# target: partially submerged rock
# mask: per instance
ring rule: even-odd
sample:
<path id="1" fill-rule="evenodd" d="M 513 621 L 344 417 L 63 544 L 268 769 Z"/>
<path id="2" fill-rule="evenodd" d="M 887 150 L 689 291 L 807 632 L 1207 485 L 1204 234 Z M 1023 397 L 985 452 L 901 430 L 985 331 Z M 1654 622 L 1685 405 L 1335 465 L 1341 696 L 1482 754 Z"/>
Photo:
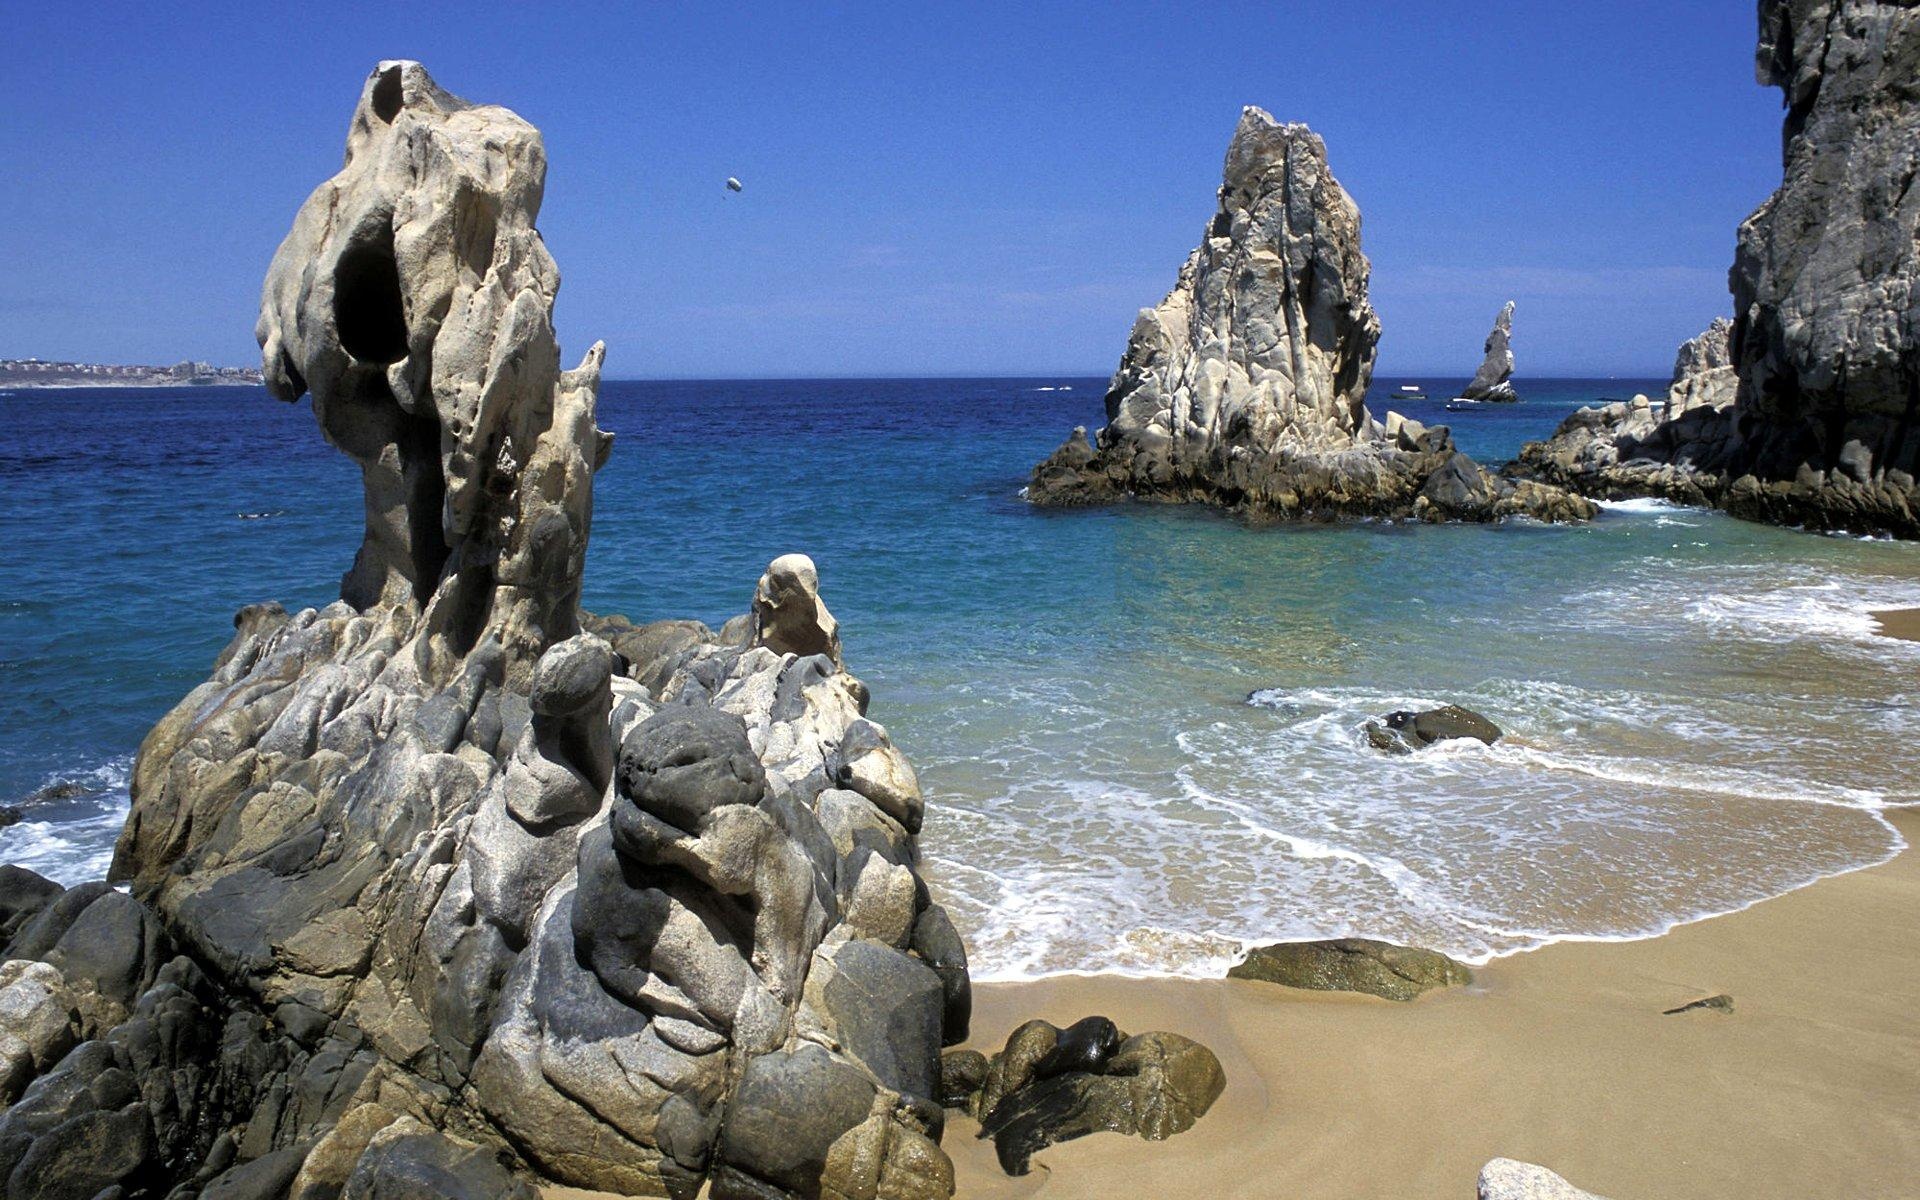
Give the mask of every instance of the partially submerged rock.
<path id="1" fill-rule="evenodd" d="M 1596 1195 L 1576 1188 L 1558 1175 L 1544 1167 L 1509 1159 L 1497 1158 L 1487 1163 L 1479 1174 L 1477 1185 L 1477 1200 L 1606 1200 Z"/>
<path id="2" fill-rule="evenodd" d="M 285 401 L 310 391 L 322 433 L 362 466 L 367 534 L 337 602 L 317 611 L 249 606 L 208 679 L 162 719 L 142 744 L 113 870 L 132 895 L 96 883 L 65 889 L 0 867 L 3 955 L 34 961 L 0 977 L 0 1079 L 9 1093 L 35 1080 L 0 1118 L 0 1193 L 17 1200 L 185 1188 L 210 1197 L 526 1196 L 549 1183 L 646 1195 L 944 1197 L 953 1189 L 937 1101 L 939 1048 L 965 1037 L 970 997 L 964 948 L 917 872 L 922 797 L 911 765 L 865 713 L 866 688 L 847 672 L 809 560 L 788 555 L 770 565 L 736 639 L 689 621 L 642 627 L 578 610 L 596 470 L 610 446 L 593 419 L 601 350 L 564 372 L 550 319 L 559 276 L 534 226 L 546 168 L 540 134 L 511 113 L 449 96 L 414 62 L 383 62 L 368 80 L 352 122 L 345 167 L 303 206 L 267 277 L 259 329 L 268 388 Z"/>
<path id="3" fill-rule="evenodd" d="M 1368 299 L 1369 264 L 1361 250 L 1359 209 L 1329 171 L 1324 143 L 1305 126 L 1281 124 L 1258 108 L 1247 108 L 1228 149 L 1216 214 L 1165 300 L 1140 314 L 1106 397 L 1108 424 L 1091 443 L 1081 428 L 1034 470 L 1026 495 L 1038 505 L 1069 506 L 1137 499 L 1215 504 L 1288 518 L 1383 517 L 1486 521 L 1519 514 L 1551 520 L 1586 519 L 1595 511 L 1588 502 L 1548 485 L 1529 486 L 1488 473 L 1455 449 L 1449 433 L 1390 413 L 1383 424 L 1364 407 L 1381 327 Z"/>
<path id="4" fill-rule="evenodd" d="M 1439 708 L 1417 712 L 1401 710 L 1389 714 L 1381 721 L 1368 721 L 1363 730 L 1372 748 L 1398 754 L 1410 753 L 1444 740 L 1470 738 L 1491 745 L 1503 736 L 1499 727 L 1482 715 L 1457 705 L 1447 705 Z"/>
<path id="5" fill-rule="evenodd" d="M 1031 1155 L 1049 1145 L 1103 1131 L 1135 1135 L 1150 1141 L 1161 1141 L 1193 1126 L 1224 1090 L 1226 1075 L 1209 1049 L 1176 1034 L 1157 1032 L 1126 1036 L 1107 1017 L 1087 1017 L 1064 1030 L 1038 1019 L 1016 1028 L 1001 1052 L 989 1060 L 972 1051 L 951 1052 L 941 1066 L 942 1089 L 949 1107 L 964 1107 L 981 1122 L 981 1138 L 992 1137 L 1002 1169 L 1015 1176 L 1028 1174 Z"/>
<path id="6" fill-rule="evenodd" d="M 1647 495 L 1724 508 L 1736 516 L 1790 525 L 1920 538 L 1920 288 L 1920 190 L 1911 186 L 1920 158 L 1920 7 L 1870 0 L 1762 1 L 1757 76 L 1786 93 L 1783 184 L 1742 224 L 1730 279 L 1736 315 L 1725 329 L 1725 362 L 1733 383 L 1684 347 L 1668 409 L 1615 406 L 1573 414 L 1550 441 L 1522 452 L 1520 471 L 1596 495 Z M 1718 361 L 1721 329 L 1707 333 L 1707 354 Z M 1702 380 L 1705 396 L 1681 382 Z"/>
<path id="7" fill-rule="evenodd" d="M 1346 938 L 1332 940 L 1275 944 L 1251 950 L 1246 959 L 1228 970 L 1229 977 L 1305 989 L 1360 992 L 1396 1001 L 1408 1001 L 1433 988 L 1460 986 L 1472 983 L 1472 972 L 1464 965 L 1434 951 L 1399 946 L 1370 939 Z"/>
<path id="8" fill-rule="evenodd" d="M 1497 316 L 1493 327 L 1485 343 L 1483 361 L 1460 398 L 1490 403 L 1512 403 L 1519 399 L 1510 381 L 1515 364 L 1511 346 L 1512 320 L 1515 306 L 1513 301 L 1508 301 Z"/>

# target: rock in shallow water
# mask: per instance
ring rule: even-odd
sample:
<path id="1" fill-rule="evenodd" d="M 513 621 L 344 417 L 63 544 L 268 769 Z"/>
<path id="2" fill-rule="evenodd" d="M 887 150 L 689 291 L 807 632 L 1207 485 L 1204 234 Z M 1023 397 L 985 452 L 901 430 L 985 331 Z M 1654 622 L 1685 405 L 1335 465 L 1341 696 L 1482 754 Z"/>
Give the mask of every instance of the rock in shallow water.
<path id="1" fill-rule="evenodd" d="M 1396 1001 L 1410 1001 L 1430 989 L 1471 984 L 1473 975 L 1466 966 L 1436 952 L 1367 939 L 1351 938 L 1309 942 L 1283 943 L 1252 949 L 1245 960 L 1228 970 L 1229 977 L 1305 989 L 1360 992 Z"/>
<path id="2" fill-rule="evenodd" d="M 1125 498 L 1218 504 L 1287 518 L 1384 517 L 1484 521 L 1515 515 L 1573 521 L 1594 515 L 1593 505 L 1556 487 L 1499 478 L 1455 451 L 1449 434 L 1390 413 L 1385 423 L 1372 419 L 1364 404 L 1381 327 L 1368 299 L 1369 265 L 1361 250 L 1359 209 L 1329 170 L 1324 143 L 1305 126 L 1281 124 L 1258 108 L 1246 108 L 1228 150 L 1216 214 L 1161 305 L 1141 312 L 1107 394 L 1107 425 L 1091 443 L 1081 428 L 1033 472 L 1026 495 L 1037 505 L 1101 504 Z"/>
<path id="3" fill-rule="evenodd" d="M 1449 705 L 1419 712 L 1402 710 L 1391 713 L 1380 722 L 1368 721 L 1364 730 L 1369 743 L 1373 748 L 1397 754 L 1411 753 L 1444 740 L 1469 738 L 1491 745 L 1503 736 L 1502 731 L 1490 720 L 1461 706 Z"/>

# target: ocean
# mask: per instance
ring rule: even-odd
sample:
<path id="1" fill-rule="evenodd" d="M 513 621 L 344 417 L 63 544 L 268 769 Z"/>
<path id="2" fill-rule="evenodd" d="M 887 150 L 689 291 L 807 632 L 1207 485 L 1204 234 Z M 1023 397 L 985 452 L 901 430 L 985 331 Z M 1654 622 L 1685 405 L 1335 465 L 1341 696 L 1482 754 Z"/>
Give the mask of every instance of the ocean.
<path id="1" fill-rule="evenodd" d="M 930 805 L 921 845 L 929 879 L 966 935 L 978 980 L 1077 972 L 1218 975 L 1247 942 L 1360 934 L 1430 947 L 1476 961 L 1561 939 L 1642 937 L 1890 857 L 1902 844 L 1879 810 L 1920 799 L 1919 645 L 1875 637 L 1870 609 L 1920 605 L 1920 546 L 1773 529 L 1650 502 L 1613 505 L 1588 527 L 1262 526 L 1216 512 L 1144 506 L 1043 513 L 1019 498 L 1028 470 L 1077 424 L 1101 425 L 1103 378 L 605 383 L 599 420 L 618 440 L 598 483 L 585 605 L 640 620 L 694 616 L 715 625 L 746 607 L 764 564 L 789 550 L 813 555 L 852 670 L 872 687 L 873 711 L 918 768 Z M 306 405 L 282 405 L 251 388 L 23 392 L 0 396 L 0 470 L 9 527 L 0 561 L 0 803 L 24 803 L 22 822 L 0 830 L 0 857 L 69 882 L 102 875 L 126 807 L 131 758 L 150 724 L 206 675 L 240 605 L 275 598 L 291 608 L 329 602 L 360 538 L 358 471 L 322 441 Z M 1579 404 L 1664 388 L 1660 380 L 1522 380 L 1523 405 L 1451 415 L 1437 401 L 1394 403 L 1411 417 L 1451 425 L 1461 446 L 1486 463 L 1504 460 Z M 1393 759 L 1368 750 L 1358 730 L 1370 715 L 1451 701 L 1486 712 L 1509 737 Z M 1376 383 L 1376 416 L 1403 381 Z M 1436 398 L 1464 381 L 1425 379 Z M 63 781 L 74 795 L 30 798 Z"/>

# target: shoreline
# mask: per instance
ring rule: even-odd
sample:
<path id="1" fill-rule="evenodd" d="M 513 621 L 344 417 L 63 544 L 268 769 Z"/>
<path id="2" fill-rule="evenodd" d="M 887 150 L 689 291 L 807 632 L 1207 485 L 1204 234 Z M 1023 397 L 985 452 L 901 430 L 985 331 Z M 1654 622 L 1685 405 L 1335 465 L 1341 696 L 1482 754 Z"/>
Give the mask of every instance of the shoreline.
<path id="1" fill-rule="evenodd" d="M 1878 625 L 1877 632 L 1883 637 L 1906 641 L 1920 641 L 1920 608 L 1874 610 L 1870 614 Z"/>
<path id="2" fill-rule="evenodd" d="M 1920 1001 L 1920 929 L 1910 918 L 1920 899 L 1920 809 L 1883 812 L 1908 846 L 1887 861 L 1824 878 L 1765 901 L 1629 942 L 1565 940 L 1476 966 L 1474 984 L 1401 1005 L 1365 996 L 1300 991 L 1240 980 L 1080 976 L 977 985 L 972 1047 L 993 1052 L 1019 1022 L 1039 1015 L 1060 1024 L 1099 1012 L 1131 1032 L 1165 1028 L 1209 1044 L 1227 1069 L 1228 1090 L 1195 1128 L 1160 1145 L 1102 1134 L 1042 1150 L 1029 1177 L 1006 1178 L 971 1120 L 955 1114 L 946 1140 L 962 1197 L 1158 1194 L 1471 1197 L 1479 1167 L 1500 1155 L 1544 1164 L 1580 1187 L 1618 1200 L 1900 1195 L 1920 1169 L 1920 1132 L 1908 1118 L 1920 1090 L 1920 1032 L 1909 1016 Z M 1721 992 L 1734 996 L 1735 1011 L 1666 1014 L 1664 1010 Z"/>

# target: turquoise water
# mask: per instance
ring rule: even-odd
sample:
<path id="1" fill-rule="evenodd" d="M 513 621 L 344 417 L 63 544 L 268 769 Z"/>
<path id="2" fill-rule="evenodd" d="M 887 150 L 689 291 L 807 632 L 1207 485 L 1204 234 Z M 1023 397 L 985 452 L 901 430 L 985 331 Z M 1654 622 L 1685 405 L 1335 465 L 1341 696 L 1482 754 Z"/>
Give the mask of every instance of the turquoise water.
<path id="1" fill-rule="evenodd" d="M 1103 379 L 607 383 L 600 418 L 619 438 L 599 482 L 585 603 L 642 619 L 692 615 L 716 624 L 745 607 L 764 563 L 783 551 L 809 552 L 879 718 L 916 763 L 931 801 L 923 852 L 987 979 L 1069 970 L 1215 973 L 1243 941 L 1366 933 L 1482 958 L 1558 938 L 1639 936 L 1884 858 L 1900 844 L 1877 810 L 1920 798 L 1919 647 L 1874 637 L 1870 608 L 1920 604 L 1920 547 L 1761 528 L 1704 512 L 1629 504 L 1584 527 L 1256 527 L 1219 513 L 1146 507 L 1040 513 L 1018 498 L 1027 470 L 1076 424 L 1099 425 Z M 150 723 L 204 676 L 241 604 L 276 597 L 291 606 L 328 602 L 359 538 L 358 472 L 320 440 L 308 409 L 233 390 L 34 392 L 0 398 L 0 476 L 8 502 L 7 546 L 0 560 L 0 803 L 68 779 L 90 791 L 31 803 L 21 824 L 0 830 L 0 857 L 71 880 L 101 873 L 123 813 L 130 756 Z M 1531 381 L 1525 405 L 1455 416 L 1416 401 L 1402 411 L 1451 426 L 1469 453 L 1497 462 L 1580 403 L 1660 389 L 1660 382 Z M 1356 730 L 1369 714 L 1445 700 L 1472 704 L 1510 731 L 1508 740 L 1389 760 L 1365 749 Z M 1464 381 L 1423 380 L 1439 398 Z"/>

